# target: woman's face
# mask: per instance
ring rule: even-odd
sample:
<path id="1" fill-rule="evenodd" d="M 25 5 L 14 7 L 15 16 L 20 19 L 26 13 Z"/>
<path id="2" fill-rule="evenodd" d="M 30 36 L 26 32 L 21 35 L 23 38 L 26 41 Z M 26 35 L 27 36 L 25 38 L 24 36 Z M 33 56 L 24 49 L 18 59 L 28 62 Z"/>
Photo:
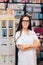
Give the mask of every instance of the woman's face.
<path id="1" fill-rule="evenodd" d="M 24 17 L 22 21 L 22 27 L 25 29 L 27 29 L 29 25 L 29 18 L 28 17 Z"/>

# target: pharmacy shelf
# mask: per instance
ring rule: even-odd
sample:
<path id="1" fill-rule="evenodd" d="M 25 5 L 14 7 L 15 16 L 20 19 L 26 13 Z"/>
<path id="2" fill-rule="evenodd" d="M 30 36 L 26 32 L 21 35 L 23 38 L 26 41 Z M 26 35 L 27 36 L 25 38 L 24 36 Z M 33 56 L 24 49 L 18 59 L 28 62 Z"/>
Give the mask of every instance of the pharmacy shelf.
<path id="1" fill-rule="evenodd" d="M 15 40 L 14 40 L 14 37 L 15 37 L 15 18 L 14 18 L 14 15 L 9 15 L 9 16 L 8 15 L 0 15 L 0 41 L 1 43 L 0 43 L 0 63 L 1 65 L 12 65 L 12 64 L 15 65 Z M 12 33 L 14 33 L 12 34 Z M 13 35 L 13 36 L 12 35 Z"/>

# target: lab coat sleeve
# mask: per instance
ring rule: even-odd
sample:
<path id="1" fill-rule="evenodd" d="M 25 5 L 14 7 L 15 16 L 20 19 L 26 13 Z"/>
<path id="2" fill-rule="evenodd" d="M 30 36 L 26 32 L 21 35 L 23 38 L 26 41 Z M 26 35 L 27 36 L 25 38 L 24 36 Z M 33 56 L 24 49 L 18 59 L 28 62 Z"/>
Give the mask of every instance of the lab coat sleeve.
<path id="1" fill-rule="evenodd" d="M 33 32 L 33 40 L 35 40 L 39 41 L 38 37 L 34 31 Z"/>
<path id="2" fill-rule="evenodd" d="M 16 45 L 21 44 L 22 44 L 22 40 L 20 36 L 19 38 L 20 34 L 20 32 L 17 32 L 16 35 Z"/>

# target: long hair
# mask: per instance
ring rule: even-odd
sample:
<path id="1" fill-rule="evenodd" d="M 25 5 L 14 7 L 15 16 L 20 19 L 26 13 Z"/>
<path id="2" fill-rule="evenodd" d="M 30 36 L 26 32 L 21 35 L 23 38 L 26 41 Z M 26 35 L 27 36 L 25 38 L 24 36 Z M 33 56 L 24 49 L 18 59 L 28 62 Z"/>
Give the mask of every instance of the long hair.
<path id="1" fill-rule="evenodd" d="M 29 15 L 23 15 L 20 20 L 19 25 L 18 23 L 18 27 L 16 31 L 16 32 L 19 31 L 23 30 L 22 29 L 22 21 L 24 17 L 28 17 L 29 19 L 29 24 L 28 29 L 32 30 L 31 29 L 31 19 Z"/>

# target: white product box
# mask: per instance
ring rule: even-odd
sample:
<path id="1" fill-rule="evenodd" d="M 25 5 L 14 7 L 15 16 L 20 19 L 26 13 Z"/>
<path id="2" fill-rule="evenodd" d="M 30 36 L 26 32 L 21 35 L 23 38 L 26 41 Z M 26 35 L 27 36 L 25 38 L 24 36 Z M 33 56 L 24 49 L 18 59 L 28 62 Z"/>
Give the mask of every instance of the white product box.
<path id="1" fill-rule="evenodd" d="M 32 13 L 32 19 L 38 19 L 38 13 Z"/>
<path id="2" fill-rule="evenodd" d="M 37 4 L 32 4 L 34 8 L 35 7 L 41 7 L 41 5 L 39 4 L 35 5 Z"/>
<path id="3" fill-rule="evenodd" d="M 1 45 L 7 44 L 4 46 L 7 46 L 9 41 L 9 39 L 7 38 L 1 38 L 0 41 L 2 42 Z"/>
<path id="4" fill-rule="evenodd" d="M 24 6 L 24 4 L 17 4 L 17 9 L 19 10 L 23 10 Z"/>
<path id="5" fill-rule="evenodd" d="M 14 55 L 9 55 L 8 59 L 9 63 L 15 63 L 15 55 L 13 56 Z"/>
<path id="6" fill-rule="evenodd" d="M 8 56 L 6 55 L 1 55 L 0 58 L 0 63 L 8 63 Z"/>
<path id="7" fill-rule="evenodd" d="M 24 4 L 8 4 L 8 8 L 14 9 L 17 10 L 15 9 L 19 10 L 23 10 Z"/>
<path id="8" fill-rule="evenodd" d="M 1 45 L 0 48 L 0 54 L 4 55 L 8 55 L 8 46 Z"/>
<path id="9" fill-rule="evenodd" d="M 0 3 L 0 9 L 5 9 L 5 3 Z"/>
<path id="10" fill-rule="evenodd" d="M 0 30 L 1 28 L 1 23 L 2 21 L 0 19 Z"/>
<path id="11" fill-rule="evenodd" d="M 9 55 L 14 55 L 15 53 L 15 46 L 13 45 L 9 45 L 8 49 L 9 47 L 8 51 Z"/>
<path id="12" fill-rule="evenodd" d="M 8 4 L 8 8 L 15 9 L 17 9 L 17 4 Z"/>
<path id="13" fill-rule="evenodd" d="M 41 12 L 41 7 L 34 7 L 33 10 L 33 12 Z"/>
<path id="14" fill-rule="evenodd" d="M 0 39 L 2 36 L 2 30 L 0 28 Z"/>
<path id="15" fill-rule="evenodd" d="M 2 20 L 1 23 L 1 28 L 7 28 L 7 21 L 6 20 Z"/>
<path id="16" fill-rule="evenodd" d="M 26 9 L 28 12 L 32 12 L 32 7 L 28 7 L 30 6 L 26 7 Z"/>
<path id="17" fill-rule="evenodd" d="M 33 4 L 26 4 L 27 7 L 33 7 Z"/>
<path id="18" fill-rule="evenodd" d="M 14 38 L 10 38 L 8 41 L 8 45 L 12 45 L 13 44 L 14 46 L 15 42 L 14 44 Z"/>

